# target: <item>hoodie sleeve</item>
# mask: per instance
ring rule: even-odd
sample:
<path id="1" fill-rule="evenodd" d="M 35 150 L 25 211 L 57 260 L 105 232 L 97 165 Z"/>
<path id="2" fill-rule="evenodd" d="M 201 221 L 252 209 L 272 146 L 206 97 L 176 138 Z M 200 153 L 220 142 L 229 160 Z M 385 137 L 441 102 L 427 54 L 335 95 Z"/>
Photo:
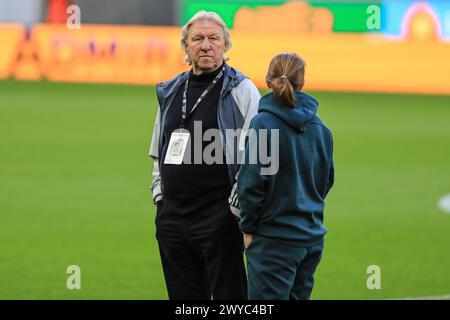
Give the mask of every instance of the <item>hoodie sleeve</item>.
<path id="1" fill-rule="evenodd" d="M 240 206 L 240 215 L 241 219 L 239 225 L 242 232 L 250 234 L 254 233 L 257 227 L 260 218 L 260 214 L 266 195 L 266 188 L 267 176 L 261 175 L 262 164 L 258 161 L 248 161 L 252 159 L 251 153 L 258 154 L 257 146 L 260 145 L 260 137 L 258 134 L 254 134 L 261 128 L 257 122 L 257 118 L 254 118 L 251 123 L 250 126 L 249 134 L 246 139 L 244 159 L 239 171 L 237 183 L 237 194 Z M 250 162 L 257 162 L 255 163 L 248 163 Z"/>
<path id="2" fill-rule="evenodd" d="M 331 189 L 334 184 L 334 168 L 333 151 L 334 147 L 333 143 L 333 139 L 331 133 L 330 134 L 331 147 L 330 150 L 330 166 L 328 179 L 326 188 L 325 197 Z"/>
<path id="3" fill-rule="evenodd" d="M 331 163 L 331 165 L 329 173 L 329 177 L 328 179 L 326 191 L 325 196 L 326 196 L 331 189 L 334 184 L 334 163 L 332 158 Z"/>

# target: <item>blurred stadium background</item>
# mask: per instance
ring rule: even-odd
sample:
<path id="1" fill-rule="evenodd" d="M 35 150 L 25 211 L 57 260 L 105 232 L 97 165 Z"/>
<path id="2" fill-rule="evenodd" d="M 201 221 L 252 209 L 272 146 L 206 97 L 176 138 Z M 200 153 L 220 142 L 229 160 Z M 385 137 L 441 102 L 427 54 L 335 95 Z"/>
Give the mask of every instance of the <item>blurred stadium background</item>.
<path id="1" fill-rule="evenodd" d="M 320 100 L 320 115 L 333 131 L 335 142 L 336 184 L 328 199 L 325 222 L 329 230 L 324 257 L 316 275 L 315 299 L 383 299 L 425 297 L 450 299 L 450 210 L 441 199 L 450 193 L 450 1 L 391 1 L 181 0 L 77 0 L 0 0 L 0 299 L 167 299 L 154 231 L 154 209 L 149 189 L 153 162 L 147 156 L 157 104 L 153 85 L 187 69 L 179 44 L 180 27 L 198 10 L 212 10 L 220 13 L 231 30 L 233 46 L 229 53 L 230 64 L 244 72 L 264 91 L 264 76 L 271 57 L 284 50 L 295 51 L 305 58 L 308 66 L 306 90 Z M 81 290 L 67 290 L 68 265 L 81 266 Z M 369 290 L 366 285 L 370 264 L 381 267 L 381 289 Z M 81 28 L 77 29 L 72 4 L 80 8 Z"/>

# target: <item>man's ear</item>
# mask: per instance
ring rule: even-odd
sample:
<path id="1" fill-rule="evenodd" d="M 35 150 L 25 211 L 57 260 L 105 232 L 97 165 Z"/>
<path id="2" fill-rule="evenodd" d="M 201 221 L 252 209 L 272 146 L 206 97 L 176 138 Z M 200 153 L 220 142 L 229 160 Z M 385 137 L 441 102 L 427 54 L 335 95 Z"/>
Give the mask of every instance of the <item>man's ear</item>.
<path id="1" fill-rule="evenodd" d="M 266 80 L 266 84 L 269 89 L 271 89 L 271 83 L 270 82 Z"/>

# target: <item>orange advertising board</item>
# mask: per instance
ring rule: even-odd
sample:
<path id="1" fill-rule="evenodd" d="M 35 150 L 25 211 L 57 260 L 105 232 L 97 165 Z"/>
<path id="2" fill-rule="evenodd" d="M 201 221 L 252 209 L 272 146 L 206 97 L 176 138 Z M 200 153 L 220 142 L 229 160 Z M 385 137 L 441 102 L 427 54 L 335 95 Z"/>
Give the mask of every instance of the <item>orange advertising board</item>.
<path id="1" fill-rule="evenodd" d="M 79 30 L 67 30 L 64 24 L 60 26 L 38 25 L 33 28 L 32 38 L 38 52 L 39 60 L 44 76 L 50 80 L 55 81 L 95 82 L 108 83 L 144 83 L 151 84 L 173 76 L 187 68 L 182 61 L 183 56 L 179 44 L 179 28 L 161 27 L 105 26 L 85 25 Z"/>
<path id="2" fill-rule="evenodd" d="M 18 53 L 20 50 L 20 46 L 24 41 L 25 33 L 24 29 L 21 25 L 11 24 L 0 24 L 0 79 L 9 77 L 12 73 L 16 62 L 18 58 Z"/>
<path id="3" fill-rule="evenodd" d="M 313 90 L 427 93 L 436 94 L 450 94 L 450 43 L 431 39 L 390 39 L 378 34 L 322 33 L 262 33 L 232 29 L 231 34 L 233 47 L 227 54 L 230 58 L 229 64 L 246 73 L 260 88 L 265 86 L 264 78 L 270 59 L 281 51 L 293 51 L 303 56 L 307 63 L 306 90 Z M 8 39 L 0 49 L 1 64 L 0 69 L 0 78 L 13 76 L 19 79 L 36 79 L 45 78 L 52 81 L 153 84 L 168 79 L 189 68 L 182 61 L 184 55 L 180 47 L 180 27 L 153 27 L 82 25 L 81 30 L 69 30 L 63 25 L 49 25 L 41 24 L 33 27 L 29 40 L 20 44 L 19 31 L 7 32 L 5 27 L 0 28 L 0 37 Z"/>

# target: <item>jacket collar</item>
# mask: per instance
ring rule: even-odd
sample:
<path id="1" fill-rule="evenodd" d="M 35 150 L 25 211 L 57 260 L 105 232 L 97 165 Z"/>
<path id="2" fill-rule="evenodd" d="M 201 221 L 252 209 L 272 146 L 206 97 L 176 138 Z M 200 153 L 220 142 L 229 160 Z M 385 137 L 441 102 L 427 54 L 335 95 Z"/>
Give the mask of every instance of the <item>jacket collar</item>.
<path id="1" fill-rule="evenodd" d="M 175 94 L 185 82 L 189 75 L 189 71 L 185 71 L 174 78 L 165 82 L 156 84 L 157 97 L 160 107 L 166 106 L 165 102 L 170 96 Z M 225 63 L 224 79 L 221 92 L 221 97 L 225 96 L 246 77 L 240 72 L 231 67 Z"/>

